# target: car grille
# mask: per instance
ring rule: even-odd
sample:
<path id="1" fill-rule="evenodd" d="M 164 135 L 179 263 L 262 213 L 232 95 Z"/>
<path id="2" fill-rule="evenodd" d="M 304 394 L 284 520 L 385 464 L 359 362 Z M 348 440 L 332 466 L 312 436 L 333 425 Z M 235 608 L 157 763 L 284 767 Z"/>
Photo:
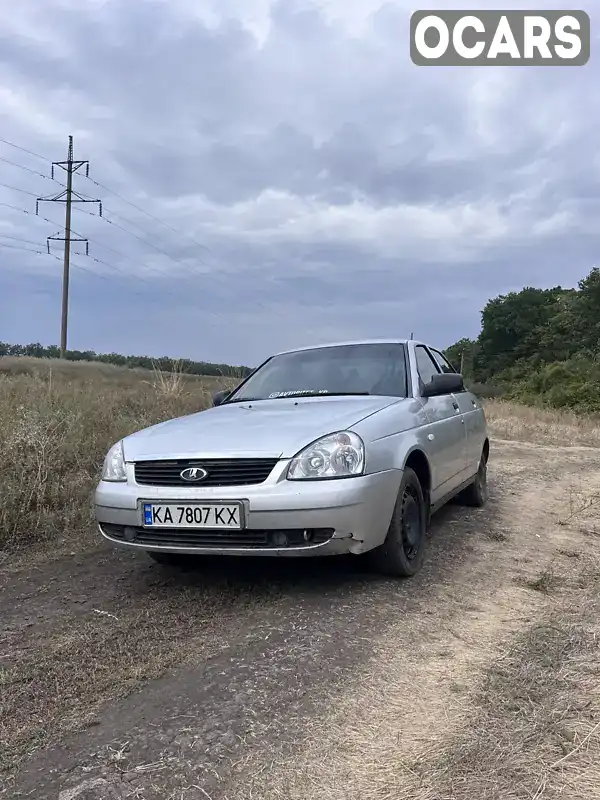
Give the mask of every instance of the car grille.
<path id="1" fill-rule="evenodd" d="M 190 528 L 151 530 L 140 527 L 125 526 L 108 523 L 101 523 L 100 528 L 106 536 L 114 540 L 150 546 L 213 548 L 217 549 L 238 548 L 263 548 L 308 547 L 325 543 L 331 539 L 334 533 L 334 529 L 322 529 L 267 530 L 257 529 L 227 530 L 194 529 Z M 282 545 L 274 542 L 275 534 L 285 533 L 288 544 Z"/>
<path id="2" fill-rule="evenodd" d="M 260 484 L 266 480 L 277 463 L 278 459 L 255 458 L 257 459 L 211 459 L 201 460 L 184 459 L 164 461 L 139 461 L 134 463 L 134 471 L 136 483 L 144 485 L 161 486 L 216 487 L 238 486 Z M 208 474 L 202 481 L 196 483 L 183 480 L 180 475 L 181 471 L 190 467 L 203 467 Z"/>

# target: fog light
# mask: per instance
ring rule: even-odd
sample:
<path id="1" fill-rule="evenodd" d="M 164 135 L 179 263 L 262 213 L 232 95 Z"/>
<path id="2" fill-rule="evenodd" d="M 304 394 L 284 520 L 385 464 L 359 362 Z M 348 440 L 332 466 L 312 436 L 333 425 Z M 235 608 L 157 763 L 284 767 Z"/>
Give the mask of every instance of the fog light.
<path id="1" fill-rule="evenodd" d="M 272 540 L 274 545 L 278 547 L 285 547 L 288 543 L 288 539 L 287 534 L 281 531 L 277 531 L 272 534 Z"/>
<path id="2" fill-rule="evenodd" d="M 313 540 L 314 536 L 314 532 L 309 530 L 304 530 L 303 533 L 303 540 L 306 542 L 310 542 Z"/>

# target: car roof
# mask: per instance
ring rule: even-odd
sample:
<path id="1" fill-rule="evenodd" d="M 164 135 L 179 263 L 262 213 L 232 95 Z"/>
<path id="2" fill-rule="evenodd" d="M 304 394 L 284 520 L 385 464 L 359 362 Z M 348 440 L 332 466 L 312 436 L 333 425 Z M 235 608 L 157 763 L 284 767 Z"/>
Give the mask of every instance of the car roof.
<path id="1" fill-rule="evenodd" d="M 304 346 L 278 352 L 275 355 L 325 348 L 364 344 L 368 345 L 373 344 L 405 344 L 410 341 L 415 345 L 424 343 L 416 340 L 389 338 L 382 338 L 378 339 L 363 339 L 334 342 Z"/>

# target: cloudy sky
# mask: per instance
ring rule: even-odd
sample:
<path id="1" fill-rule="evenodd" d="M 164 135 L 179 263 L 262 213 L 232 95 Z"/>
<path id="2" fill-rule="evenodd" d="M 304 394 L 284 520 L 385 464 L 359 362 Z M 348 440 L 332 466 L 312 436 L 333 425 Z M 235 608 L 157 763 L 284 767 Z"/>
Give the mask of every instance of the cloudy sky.
<path id="1" fill-rule="evenodd" d="M 51 161 L 66 158 L 68 135 L 74 136 L 76 158 L 90 160 L 90 179 L 76 177 L 75 188 L 86 197 L 103 199 L 103 219 L 89 203 L 73 213 L 73 231 L 89 239 L 89 258 L 81 244 L 73 245 L 69 338 L 72 348 L 254 364 L 272 351 L 303 344 L 360 337 L 415 336 L 442 347 L 478 332 L 481 309 L 489 298 L 527 285 L 574 286 L 600 259 L 600 102 L 595 27 L 600 17 L 593 2 L 494 2 L 493 8 L 585 8 L 592 18 L 592 57 L 585 67 L 417 67 L 409 60 L 409 16 L 415 8 L 476 8 L 484 3 L 345 0 L 23 0 L 3 5 L 0 27 L 0 137 L 24 149 L 0 144 L 0 341 L 57 343 L 60 335 L 61 242 L 54 242 L 47 256 L 45 237 L 62 233 L 64 205 L 34 202 L 63 190 L 49 179 Z"/>

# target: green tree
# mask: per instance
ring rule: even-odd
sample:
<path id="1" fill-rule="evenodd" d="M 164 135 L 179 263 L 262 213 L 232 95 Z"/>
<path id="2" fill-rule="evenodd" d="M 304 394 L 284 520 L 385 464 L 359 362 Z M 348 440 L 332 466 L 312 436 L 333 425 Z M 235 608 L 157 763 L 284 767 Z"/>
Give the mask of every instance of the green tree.
<path id="1" fill-rule="evenodd" d="M 579 291 L 576 298 L 574 327 L 575 337 L 578 343 L 578 350 L 585 350 L 596 355 L 600 355 L 600 270 L 594 266 L 587 277 L 579 282 Z"/>
<path id="2" fill-rule="evenodd" d="M 66 359 L 73 361 L 96 361 L 134 368 L 142 368 L 150 370 L 156 365 L 163 371 L 168 372 L 180 369 L 185 372 L 190 374 L 231 377 L 244 377 L 250 372 L 250 368 L 246 366 L 236 366 L 206 362 L 198 362 L 187 359 L 180 361 L 165 356 L 155 359 L 148 356 L 127 356 L 117 353 L 101 354 L 91 351 L 67 350 Z M 27 355 L 39 358 L 60 358 L 60 349 L 55 345 L 45 347 L 39 343 L 31 343 L 27 345 L 22 345 L 0 342 L 0 356 L 20 356 Z"/>
<path id="3" fill-rule="evenodd" d="M 480 381 L 487 381 L 492 376 L 509 368 L 517 361 L 535 356 L 539 351 L 539 338 L 541 330 L 556 312 L 558 299 L 565 293 L 561 287 L 543 290 L 532 287 L 527 287 L 519 292 L 512 292 L 489 301 L 482 311 L 482 329 L 477 341 L 479 347 L 475 365 L 475 378 Z"/>
<path id="4" fill-rule="evenodd" d="M 474 379 L 475 360 L 478 350 L 478 345 L 476 341 L 469 338 L 462 338 L 445 350 L 444 354 L 457 371 L 461 371 L 464 377 L 468 380 Z"/>

